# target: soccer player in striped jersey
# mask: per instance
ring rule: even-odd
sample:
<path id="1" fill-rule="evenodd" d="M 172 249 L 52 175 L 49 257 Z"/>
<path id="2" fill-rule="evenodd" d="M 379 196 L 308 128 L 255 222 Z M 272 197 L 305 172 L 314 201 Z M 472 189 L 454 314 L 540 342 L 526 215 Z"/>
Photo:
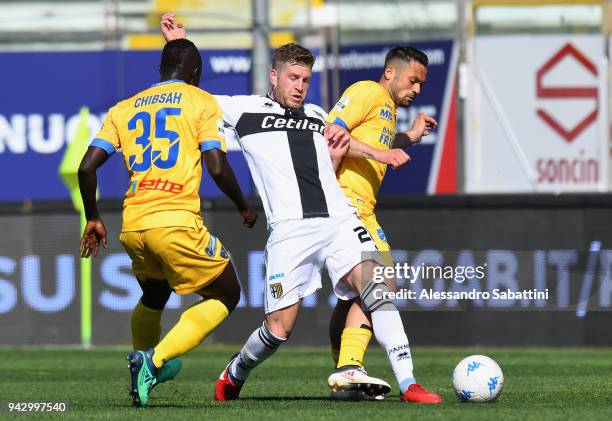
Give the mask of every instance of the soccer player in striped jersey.
<path id="1" fill-rule="evenodd" d="M 344 138 L 343 127 L 331 125 L 324 130 L 320 119 L 327 114 L 318 107 L 304 102 L 310 80 L 314 58 L 310 52 L 299 45 L 289 44 L 275 50 L 270 76 L 272 91 L 266 96 L 219 97 L 227 126 L 233 129 L 239 140 L 265 208 L 271 234 L 266 248 L 267 256 L 266 320 L 262 326 L 253 332 L 240 352 L 234 356 L 217 381 L 215 398 L 219 400 L 237 399 L 249 372 L 274 353 L 290 334 L 298 314 L 300 300 L 320 288 L 320 269 L 326 265 L 336 294 L 342 301 L 359 295 L 379 342 L 389 351 L 389 358 L 394 370 L 402 375 L 412 372 L 412 363 L 405 358 L 408 342 L 397 308 L 385 297 L 391 286 L 373 281 L 371 274 L 376 257 L 366 259 L 360 253 L 376 250 L 371 237 L 361 223 L 338 196 L 340 189 L 332 169 L 342 156 L 330 149 L 329 155 L 323 152 L 323 131 L 328 139 Z M 407 161 L 407 155 L 402 150 L 382 150 L 361 144 L 360 149 L 388 164 L 401 165 Z M 174 15 L 165 15 L 162 19 L 162 30 L 167 40 L 185 37 L 185 29 L 174 24 Z M 368 387 L 368 382 L 375 382 L 376 390 L 388 392 L 390 388 L 385 382 L 367 376 L 362 367 L 357 367 L 349 376 L 358 380 L 358 386 Z M 408 400 L 419 402 L 440 398 L 414 383 Z"/>

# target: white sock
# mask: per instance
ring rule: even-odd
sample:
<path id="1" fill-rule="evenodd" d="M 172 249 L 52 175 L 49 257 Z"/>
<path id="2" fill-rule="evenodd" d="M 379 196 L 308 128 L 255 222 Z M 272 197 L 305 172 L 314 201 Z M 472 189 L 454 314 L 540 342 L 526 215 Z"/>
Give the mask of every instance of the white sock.
<path id="1" fill-rule="evenodd" d="M 255 330 L 249 337 L 241 350 L 239 355 L 230 366 L 228 371 L 230 376 L 235 383 L 242 384 L 247 378 L 251 370 L 260 364 L 265 360 L 271 356 L 287 338 L 279 338 L 269 331 L 264 322 L 261 327 Z"/>
<path id="2" fill-rule="evenodd" d="M 409 343 L 399 312 L 395 309 L 394 311 L 388 308 L 371 312 L 373 332 L 380 345 L 385 349 L 397 381 L 400 386 L 401 393 L 405 392 L 409 385 L 415 383 L 413 371 L 413 365 Z"/>
<path id="3" fill-rule="evenodd" d="M 400 386 L 401 393 L 405 392 L 409 385 L 415 383 L 413 372 L 413 366 L 409 343 L 403 325 L 399 312 L 393 303 L 385 297 L 389 291 L 388 287 L 383 283 L 378 283 L 370 280 L 366 285 L 361 293 L 361 298 L 362 304 L 366 310 L 370 312 L 372 320 L 372 328 L 375 336 L 380 345 L 385 349 L 397 381 Z"/>

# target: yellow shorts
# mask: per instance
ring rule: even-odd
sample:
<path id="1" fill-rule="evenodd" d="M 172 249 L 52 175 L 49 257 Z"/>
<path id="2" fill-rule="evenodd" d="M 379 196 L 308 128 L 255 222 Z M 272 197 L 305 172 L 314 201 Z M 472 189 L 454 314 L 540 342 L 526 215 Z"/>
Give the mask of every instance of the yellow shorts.
<path id="1" fill-rule="evenodd" d="M 378 222 L 374 213 L 365 214 L 360 212 L 359 214 L 359 218 L 374 241 L 378 250 L 382 253 L 385 265 L 389 266 L 393 265 L 393 260 L 390 246 L 387 241 L 385 234 Z"/>
<path id="2" fill-rule="evenodd" d="M 119 237 L 120 241 L 131 258 L 133 272 L 139 280 L 144 281 L 148 278 L 157 279 L 166 279 L 173 290 L 179 294 L 188 294 L 199 290 L 211 283 L 220 275 L 229 263 L 229 255 L 218 239 L 209 233 L 201 220 L 196 220 L 195 227 L 162 227 L 139 231 L 122 232 Z"/>

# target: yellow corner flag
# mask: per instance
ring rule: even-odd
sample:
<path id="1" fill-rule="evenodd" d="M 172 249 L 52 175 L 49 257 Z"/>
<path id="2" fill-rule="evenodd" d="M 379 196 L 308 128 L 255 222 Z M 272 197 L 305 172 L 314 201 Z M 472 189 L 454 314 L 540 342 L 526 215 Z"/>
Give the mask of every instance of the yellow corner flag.
<path id="1" fill-rule="evenodd" d="M 81 219 L 81 232 L 83 232 L 86 222 L 78 181 L 78 170 L 80 163 L 88 148 L 90 141 L 89 125 L 88 122 L 90 113 L 88 107 L 81 107 L 79 115 L 79 122 L 76 133 L 68 145 L 64 153 L 59 169 L 59 174 L 70 193 L 74 208 L 80 213 Z M 91 344 L 92 326 L 92 311 L 91 286 L 92 282 L 91 265 L 91 260 L 81 258 L 81 343 L 84 348 L 89 348 Z M 74 243 L 78 246 L 78 240 Z"/>
<path id="2" fill-rule="evenodd" d="M 78 170 L 80 163 L 88 148 L 90 141 L 90 137 L 88 121 L 90 113 L 88 107 L 81 107 L 79 114 L 79 123 L 75 134 L 69 143 L 64 153 L 59 169 L 59 173 L 64 183 L 69 190 L 74 208 L 79 212 L 83 211 L 83 207 L 78 184 Z"/>

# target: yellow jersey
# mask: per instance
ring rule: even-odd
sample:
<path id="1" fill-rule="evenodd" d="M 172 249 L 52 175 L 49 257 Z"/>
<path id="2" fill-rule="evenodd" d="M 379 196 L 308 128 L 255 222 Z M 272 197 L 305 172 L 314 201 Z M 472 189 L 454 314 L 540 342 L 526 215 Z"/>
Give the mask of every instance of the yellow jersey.
<path id="1" fill-rule="evenodd" d="M 131 180 L 124 199 L 122 231 L 139 231 L 154 228 L 174 226 L 195 227 L 197 219 L 201 220 L 199 189 L 202 175 L 201 152 L 216 148 L 226 153 L 222 114 L 219 104 L 212 95 L 196 87 L 179 80 L 170 80 L 156 84 L 126 100 L 119 102 L 109 110 L 101 129 L 89 146 L 103 148 L 110 155 L 120 148 Z"/>
<path id="2" fill-rule="evenodd" d="M 328 119 L 328 123 L 337 124 L 344 127 L 358 140 L 377 149 L 391 149 L 394 140 L 396 129 L 396 108 L 392 99 L 387 91 L 378 83 L 374 81 L 360 81 L 348 87 L 330 113 Z M 376 203 L 376 197 L 385 174 L 387 165 L 371 159 L 344 157 L 337 174 L 339 183 L 345 194 L 362 215 L 368 215 L 373 213 Z"/>

